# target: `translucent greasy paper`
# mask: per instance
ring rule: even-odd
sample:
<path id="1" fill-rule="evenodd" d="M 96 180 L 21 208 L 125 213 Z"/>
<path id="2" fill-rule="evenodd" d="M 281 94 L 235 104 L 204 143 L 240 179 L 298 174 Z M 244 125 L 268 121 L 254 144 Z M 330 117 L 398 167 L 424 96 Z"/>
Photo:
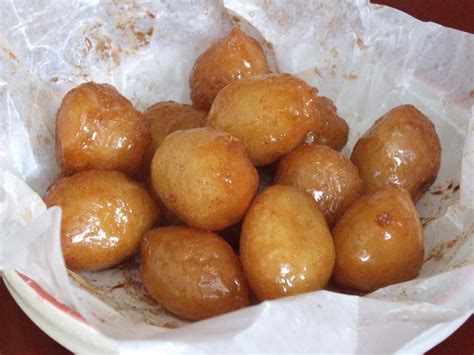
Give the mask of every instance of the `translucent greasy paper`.
<path id="1" fill-rule="evenodd" d="M 374 352 L 423 351 L 434 342 L 429 339 L 471 314 L 474 308 L 474 107 L 474 36 L 430 23 L 423 23 L 393 9 L 369 4 L 365 1 L 269 1 L 255 0 L 134 2 L 17 0 L 3 3 L 0 12 L 0 216 L 0 268 L 20 270 L 36 280 L 57 299 L 77 310 L 97 329 L 117 341 L 120 351 L 179 352 L 259 352 Z M 433 120 L 442 143 L 442 165 L 438 179 L 417 206 L 425 228 L 425 261 L 418 279 L 385 288 L 363 297 L 320 291 L 260 304 L 212 319 L 190 324 L 167 313 L 151 300 L 140 284 L 136 261 L 118 268 L 98 273 L 67 274 L 59 246 L 60 208 L 46 209 L 40 198 L 59 170 L 54 158 L 55 115 L 64 94 L 75 85 L 89 80 L 111 83 L 140 109 L 163 99 L 189 103 L 188 75 L 196 58 L 209 44 L 228 33 L 232 25 L 239 26 L 261 42 L 279 71 L 293 73 L 319 89 L 320 94 L 331 98 L 351 127 L 350 139 L 344 153 L 349 154 L 355 141 L 377 118 L 396 105 L 412 103 Z"/>

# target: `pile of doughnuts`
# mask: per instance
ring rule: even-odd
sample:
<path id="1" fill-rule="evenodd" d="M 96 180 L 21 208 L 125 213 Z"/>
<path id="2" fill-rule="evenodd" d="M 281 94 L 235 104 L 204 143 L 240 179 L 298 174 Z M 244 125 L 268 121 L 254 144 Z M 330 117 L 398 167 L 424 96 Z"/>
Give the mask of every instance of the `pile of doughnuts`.
<path id="1" fill-rule="evenodd" d="M 55 205 L 62 207 L 61 243 L 66 267 L 75 270 L 103 270 L 127 261 L 140 251 L 142 280 L 150 295 L 167 310 L 186 319 L 199 320 L 248 306 L 252 299 L 263 301 L 319 290 L 331 283 L 346 291 L 367 292 L 416 277 L 423 262 L 423 229 L 414 204 L 436 180 L 440 166 L 441 146 L 433 123 L 413 105 L 404 105 L 393 108 L 377 120 L 357 142 L 349 159 L 340 153 L 348 141 L 349 127 L 330 99 L 318 96 L 318 90 L 290 74 L 272 73 L 260 44 L 239 29 L 233 29 L 228 35 L 205 50 L 196 60 L 189 79 L 192 105 L 160 101 L 141 113 L 111 85 L 88 82 L 68 91 L 56 116 L 56 157 L 62 172 L 43 197 L 48 207 Z"/>

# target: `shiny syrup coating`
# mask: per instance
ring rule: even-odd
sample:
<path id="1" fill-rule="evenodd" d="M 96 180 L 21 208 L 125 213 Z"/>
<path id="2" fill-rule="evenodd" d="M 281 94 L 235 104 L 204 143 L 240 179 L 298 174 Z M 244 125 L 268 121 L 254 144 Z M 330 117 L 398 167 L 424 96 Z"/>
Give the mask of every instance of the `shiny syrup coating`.
<path id="1" fill-rule="evenodd" d="M 159 102 L 149 107 L 144 113 L 144 114 L 150 125 L 150 127 L 152 142 L 149 148 L 147 161 L 150 165 L 154 153 L 165 137 L 172 132 L 179 130 L 189 129 L 201 127 L 206 123 L 207 112 L 191 105 L 181 104 L 171 101 L 167 101 L 163 102 Z"/>
<path id="2" fill-rule="evenodd" d="M 140 239 L 144 232 L 152 228 L 154 224 L 158 222 L 160 213 L 159 208 L 144 188 L 120 172 L 101 170 L 92 170 L 77 173 L 71 176 L 58 179 L 49 189 L 44 198 L 47 207 L 58 206 L 62 208 L 61 244 L 67 268 L 78 270 L 102 270 L 116 265 L 130 257 L 138 250 Z"/>
<path id="3" fill-rule="evenodd" d="M 258 184 L 258 173 L 248 158 L 243 144 L 228 133 L 206 127 L 173 132 L 166 137 L 155 153 L 151 167 L 151 177 L 153 188 L 163 204 L 181 220 L 192 227 L 208 230 L 220 230 L 236 223 L 242 218 L 256 192 Z"/>
<path id="4" fill-rule="evenodd" d="M 365 191 L 364 184 L 358 173 L 357 169 L 351 161 L 338 152 L 327 146 L 321 145 L 301 145 L 281 159 L 274 181 L 275 183 L 295 187 L 313 197 L 320 207 L 329 225 L 333 226 L 340 217 Z"/>
<path id="5" fill-rule="evenodd" d="M 192 70 L 189 81 L 191 92 L 191 99 L 196 106 L 205 110 L 209 110 L 217 94 L 228 84 L 236 80 L 250 77 L 261 74 L 269 74 L 270 70 L 264 53 L 259 43 L 235 27 L 226 37 L 211 46 L 202 54 L 197 59 Z"/>
<path id="6" fill-rule="evenodd" d="M 66 171 L 71 172 L 93 169 L 103 169 L 118 170 L 130 175 L 136 174 L 142 166 L 151 141 L 149 124 L 142 114 L 134 109 L 130 101 L 124 97 L 111 85 L 89 82 L 80 85 L 69 91 L 63 99 L 62 103 L 57 115 L 56 136 L 56 156 L 59 166 Z"/>
<path id="7" fill-rule="evenodd" d="M 311 87 L 301 80 L 288 74 L 277 74 L 244 79 L 231 83 L 218 94 L 210 111 L 208 118 L 210 126 L 229 132 L 238 139 L 246 146 L 250 158 L 256 166 L 269 164 L 286 154 L 304 141 L 308 133 L 317 131 L 319 123 L 319 112 L 315 105 L 317 89 Z"/>
<path id="8" fill-rule="evenodd" d="M 242 308 L 249 304 L 248 288 L 239 259 L 230 246 L 217 234 L 186 227 L 173 226 L 154 229 L 147 233 L 141 242 L 141 252 L 143 260 L 143 266 L 141 274 L 145 286 L 153 298 L 169 311 L 181 317 L 192 320 L 200 320 Z"/>
<path id="9" fill-rule="evenodd" d="M 394 108 L 377 120 L 374 124 L 357 142 L 352 152 L 351 159 L 358 168 L 360 174 L 366 185 L 368 191 L 373 191 L 388 184 L 395 184 L 407 189 L 415 203 L 426 192 L 436 179 L 439 171 L 441 159 L 441 145 L 433 123 L 421 112 L 412 105 L 403 105 Z"/>
<path id="10" fill-rule="evenodd" d="M 345 120 L 337 115 L 337 109 L 333 102 L 329 98 L 323 97 L 317 97 L 316 106 L 320 114 L 320 124 L 318 130 L 311 139 L 306 143 L 313 144 L 326 145 L 338 151 L 342 150 L 348 141 L 349 127 Z"/>
<path id="11" fill-rule="evenodd" d="M 269 300 L 321 289 L 325 287 L 331 275 L 335 260 L 334 244 L 327 224 L 322 213 L 314 200 L 306 194 L 292 187 L 280 185 L 273 185 L 257 196 L 248 211 L 244 219 L 240 240 L 240 256 L 249 285 L 258 300 Z"/>
<path id="12" fill-rule="evenodd" d="M 408 192 L 404 188 L 394 185 L 388 185 L 359 199 L 350 207 L 338 222 L 332 232 L 336 250 L 336 264 L 334 269 L 333 278 L 339 285 L 349 289 L 369 292 L 385 286 L 410 280 L 417 276 L 422 264 L 424 251 L 423 246 L 423 230 L 417 212 Z"/>

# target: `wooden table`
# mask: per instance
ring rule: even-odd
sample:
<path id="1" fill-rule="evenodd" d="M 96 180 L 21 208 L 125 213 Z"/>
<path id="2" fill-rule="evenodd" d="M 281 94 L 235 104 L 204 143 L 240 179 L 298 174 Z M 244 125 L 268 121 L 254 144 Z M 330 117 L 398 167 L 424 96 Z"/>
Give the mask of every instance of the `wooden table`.
<path id="1" fill-rule="evenodd" d="M 2 280 L 0 286 L 0 355 L 23 354 L 70 354 L 70 352 L 51 339 L 26 316 L 16 304 L 8 292 Z M 447 26 L 474 33 L 474 0 L 378 0 L 373 2 L 389 5 L 400 9 L 424 21 L 432 21 Z M 428 354 L 474 354 L 474 317 L 471 317 L 464 325 L 446 340 L 431 350 Z"/>

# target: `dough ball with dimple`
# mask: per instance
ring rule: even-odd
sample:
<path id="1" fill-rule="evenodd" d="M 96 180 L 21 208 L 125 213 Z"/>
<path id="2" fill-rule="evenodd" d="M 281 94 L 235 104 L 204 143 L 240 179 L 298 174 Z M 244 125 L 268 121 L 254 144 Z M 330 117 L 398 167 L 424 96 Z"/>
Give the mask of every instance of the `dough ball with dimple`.
<path id="1" fill-rule="evenodd" d="M 166 137 L 155 153 L 151 167 L 151 177 L 154 190 L 167 208 L 188 225 L 207 230 L 221 230 L 237 222 L 242 218 L 256 191 L 258 183 L 258 176 L 256 170 L 248 158 L 243 144 L 228 133 L 206 127 L 174 132 Z"/>
<path id="2" fill-rule="evenodd" d="M 91 170 L 77 173 L 71 176 L 58 179 L 49 189 L 44 198 L 45 204 L 49 207 L 57 205 L 62 208 L 61 245 L 67 268 L 78 270 L 102 270 L 118 264 L 129 258 L 138 250 L 140 239 L 144 232 L 152 228 L 154 224 L 158 222 L 160 213 L 159 208 L 148 193 L 146 189 L 120 172 L 101 170 Z"/>
<path id="3" fill-rule="evenodd" d="M 345 120 L 337 115 L 337 109 L 333 102 L 329 98 L 323 97 L 318 97 L 316 101 L 316 106 L 320 114 L 320 124 L 318 129 L 312 138 L 312 140 L 307 143 L 326 145 L 338 151 L 341 151 L 347 143 L 349 132 L 349 127 Z"/>
<path id="4" fill-rule="evenodd" d="M 240 140 L 247 148 L 249 156 L 256 166 L 269 164 L 286 154 L 304 141 L 308 133 L 317 131 L 319 123 L 319 113 L 315 104 L 317 90 L 311 87 L 301 80 L 288 74 L 262 76 L 236 81 L 230 84 L 219 93 L 215 100 L 208 117 L 210 126 L 229 132 Z"/>
<path id="5" fill-rule="evenodd" d="M 307 193 L 312 196 L 319 205 L 329 225 L 332 226 L 337 220 L 364 192 L 364 184 L 358 173 L 357 169 L 351 161 L 338 152 L 327 146 L 319 145 L 302 145 L 297 148 L 281 159 L 274 181 L 277 184 L 281 184 L 295 187 L 302 191 Z"/>
<path id="6" fill-rule="evenodd" d="M 144 113 L 150 125 L 152 144 L 150 145 L 148 162 L 151 162 L 154 153 L 165 137 L 172 132 L 179 130 L 189 129 L 201 127 L 204 125 L 207 116 L 207 112 L 190 105 L 181 104 L 171 101 L 157 103 L 149 107 Z"/>
<path id="7" fill-rule="evenodd" d="M 324 217 L 317 204 L 310 196 L 292 187 L 280 185 L 273 185 L 256 197 L 244 219 L 240 241 L 240 256 L 248 282 L 257 299 L 262 300 L 267 300 L 318 290 L 325 287 L 333 270 L 335 255 L 333 240 Z"/>
<path id="8" fill-rule="evenodd" d="M 407 189 L 415 202 L 426 192 L 436 179 L 439 171 L 441 158 L 441 145 L 433 123 L 421 112 L 412 105 L 402 105 L 393 109 L 377 120 L 374 124 L 358 141 L 353 150 L 351 159 L 358 168 L 360 174 L 366 185 L 368 191 L 373 191 L 388 184 L 396 184 Z"/>
<path id="9" fill-rule="evenodd" d="M 333 275 L 334 280 L 340 285 L 349 289 L 361 291 L 372 291 L 385 286 L 410 280 L 417 275 L 421 267 L 423 259 L 423 230 L 417 212 L 408 192 L 404 188 L 394 185 L 388 185 L 376 191 L 364 196 L 354 203 L 338 222 L 333 230 L 333 234 L 336 251 L 336 263 Z"/>
<path id="10" fill-rule="evenodd" d="M 141 274 L 145 287 L 154 299 L 169 311 L 181 317 L 192 320 L 200 320 L 242 308 L 249 304 L 248 289 L 239 259 L 230 246 L 217 234 L 186 227 L 173 226 L 155 229 L 147 233 L 141 242 L 141 252 L 143 260 L 143 266 Z"/>
<path id="11" fill-rule="evenodd" d="M 271 73 L 269 68 L 264 52 L 259 43 L 235 27 L 226 37 L 211 46 L 202 54 L 197 59 L 192 70 L 189 81 L 191 92 L 191 98 L 194 104 L 202 109 L 209 110 L 217 94 L 228 84 L 235 80 L 251 77 L 257 75 Z"/>
<path id="12" fill-rule="evenodd" d="M 112 85 L 89 82 L 80 85 L 67 93 L 63 100 L 57 116 L 56 135 L 56 155 L 59 166 L 69 172 L 93 169 L 106 169 L 117 170 L 132 175 L 136 174 L 144 163 L 151 139 L 149 124 L 143 115 L 134 109 L 131 102 L 123 96 Z"/>

